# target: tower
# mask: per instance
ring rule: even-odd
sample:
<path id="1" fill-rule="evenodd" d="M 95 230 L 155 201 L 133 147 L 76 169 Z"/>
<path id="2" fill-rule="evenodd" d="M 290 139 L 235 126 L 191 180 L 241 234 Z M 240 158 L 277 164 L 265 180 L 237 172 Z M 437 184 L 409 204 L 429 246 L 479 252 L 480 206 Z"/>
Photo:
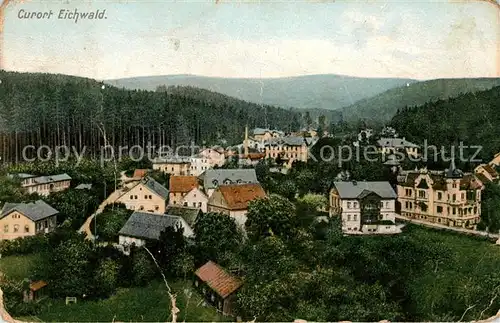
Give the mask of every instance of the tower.
<path id="1" fill-rule="evenodd" d="M 245 157 L 248 156 L 249 153 L 248 148 L 248 126 L 245 126 L 245 131 L 244 148 L 244 155 Z"/>

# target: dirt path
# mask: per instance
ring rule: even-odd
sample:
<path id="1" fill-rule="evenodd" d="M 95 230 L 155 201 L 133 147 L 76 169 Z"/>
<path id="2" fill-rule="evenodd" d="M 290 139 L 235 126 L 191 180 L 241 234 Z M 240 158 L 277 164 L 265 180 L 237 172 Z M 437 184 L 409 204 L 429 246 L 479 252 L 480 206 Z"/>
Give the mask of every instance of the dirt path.
<path id="1" fill-rule="evenodd" d="M 87 236 L 87 239 L 92 240 L 94 239 L 94 235 L 92 233 L 90 229 L 90 225 L 96 215 L 102 213 L 104 209 L 107 205 L 115 203 L 118 198 L 125 192 L 123 189 L 118 189 L 108 196 L 105 201 L 102 202 L 98 208 L 95 213 L 88 217 L 87 219 L 80 229 L 79 232 L 85 232 Z"/>

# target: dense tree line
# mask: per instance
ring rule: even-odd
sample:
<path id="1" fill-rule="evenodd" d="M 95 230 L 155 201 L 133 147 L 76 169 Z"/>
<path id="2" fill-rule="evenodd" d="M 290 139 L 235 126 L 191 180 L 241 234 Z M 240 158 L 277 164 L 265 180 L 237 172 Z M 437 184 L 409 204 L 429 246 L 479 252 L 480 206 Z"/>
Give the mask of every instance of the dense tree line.
<path id="1" fill-rule="evenodd" d="M 422 146 L 426 139 L 429 145 L 444 146 L 449 154 L 451 145 L 457 146 L 456 154 L 461 141 L 466 145 L 482 145 L 482 150 L 480 156 L 484 161 L 489 161 L 494 154 L 500 151 L 500 131 L 498 125 L 500 121 L 500 86 L 481 92 L 464 94 L 457 97 L 425 104 L 420 106 L 403 108 L 395 115 L 390 123 L 399 133 L 404 138 Z M 474 153 L 473 148 L 469 153 Z"/>
<path id="2" fill-rule="evenodd" d="M 47 145 L 53 148 L 57 146 L 74 146 L 80 153 L 86 146 L 86 153 L 97 154 L 104 143 L 104 131 L 109 144 L 115 147 L 139 145 L 146 148 L 149 141 L 152 146 L 168 145 L 173 147 L 191 142 L 213 144 L 222 139 L 240 141 L 243 137 L 245 124 L 251 128 L 267 125 L 286 130 L 293 130 L 301 116 L 297 113 L 269 106 L 260 106 L 218 94 L 191 88 L 186 88 L 155 92 L 119 89 L 90 79 L 60 75 L 19 73 L 0 71 L 0 147 L 2 161 L 21 161 L 23 148 L 29 145 L 41 146 Z"/>

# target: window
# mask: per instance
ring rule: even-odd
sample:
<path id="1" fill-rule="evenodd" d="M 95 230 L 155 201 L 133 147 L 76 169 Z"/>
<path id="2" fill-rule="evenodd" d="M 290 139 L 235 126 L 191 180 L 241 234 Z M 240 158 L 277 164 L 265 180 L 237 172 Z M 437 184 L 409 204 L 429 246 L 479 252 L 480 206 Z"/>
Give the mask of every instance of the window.
<path id="1" fill-rule="evenodd" d="M 419 190 L 418 196 L 419 194 L 419 198 L 426 198 L 426 192 L 422 190 L 420 192 Z"/>
<path id="2" fill-rule="evenodd" d="M 149 195 L 149 199 L 152 199 L 152 195 Z"/>
<path id="3" fill-rule="evenodd" d="M 198 202 L 198 207 L 202 207 L 202 202 Z"/>
<path id="4" fill-rule="evenodd" d="M 347 217 L 347 220 L 350 221 L 351 221 L 351 217 L 350 213 Z"/>
<path id="5" fill-rule="evenodd" d="M 182 204 L 187 207 L 189 205 L 187 204 L 189 203 L 185 202 Z"/>
<path id="6" fill-rule="evenodd" d="M 357 202 L 353 202 L 353 208 L 357 208 L 358 207 Z"/>
<path id="7" fill-rule="evenodd" d="M 456 213 L 456 209 L 457 208 L 453 207 L 453 215 L 457 214 Z"/>
<path id="8" fill-rule="evenodd" d="M 442 213 L 443 211 L 443 207 L 441 206 L 437 206 L 437 213 Z"/>
<path id="9" fill-rule="evenodd" d="M 155 205 L 155 210 L 158 211 L 159 210 L 159 206 L 157 205 Z"/>
<path id="10" fill-rule="evenodd" d="M 442 193 L 440 192 L 438 192 L 438 198 L 437 196 L 438 200 L 440 200 L 442 199 Z"/>
<path id="11" fill-rule="evenodd" d="M 24 227 L 25 231 L 25 233 L 29 233 L 30 229 L 29 231 L 29 226 L 27 225 L 25 225 L 25 229 Z"/>
<path id="12" fill-rule="evenodd" d="M 191 203 L 193 204 L 193 207 L 196 207 L 196 202 Z"/>
<path id="13" fill-rule="evenodd" d="M 452 199 L 452 201 L 456 201 L 456 194 L 453 194 Z"/>
<path id="14" fill-rule="evenodd" d="M 9 225 L 4 225 L 4 233 L 8 233 L 9 231 Z"/>
<path id="15" fill-rule="evenodd" d="M 148 195 L 146 195 L 145 194 L 144 199 L 148 199 Z"/>
<path id="16" fill-rule="evenodd" d="M 15 224 L 17 225 L 14 225 L 14 232 L 18 232 L 19 230 L 19 225 Z"/>
<path id="17" fill-rule="evenodd" d="M 144 206 L 141 205 L 139 208 L 139 210 L 144 210 Z"/>
<path id="18" fill-rule="evenodd" d="M 347 208 L 351 208 L 351 202 L 347 202 Z"/>
<path id="19" fill-rule="evenodd" d="M 133 199 L 133 195 L 130 195 L 130 199 Z"/>
<path id="20" fill-rule="evenodd" d="M 357 221 L 357 215 L 353 215 L 353 220 L 356 221 Z"/>

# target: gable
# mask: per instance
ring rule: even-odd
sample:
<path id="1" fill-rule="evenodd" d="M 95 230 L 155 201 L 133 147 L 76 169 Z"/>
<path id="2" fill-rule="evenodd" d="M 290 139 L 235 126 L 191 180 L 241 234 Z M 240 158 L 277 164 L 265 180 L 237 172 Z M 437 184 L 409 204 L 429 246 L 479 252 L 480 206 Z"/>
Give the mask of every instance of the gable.
<path id="1" fill-rule="evenodd" d="M 189 191 L 184 198 L 184 200 L 196 199 L 197 200 L 201 199 L 207 201 L 208 201 L 208 198 L 206 194 L 198 188 L 196 187 Z"/>
<path id="2" fill-rule="evenodd" d="M 22 213 L 16 210 L 11 210 L 3 216 L 0 220 L 6 222 L 12 221 L 21 222 L 29 222 L 33 223 L 36 222 L 32 220 L 28 217 Z M 16 217 L 16 218 L 13 216 L 19 216 L 19 218 Z"/>
<path id="3" fill-rule="evenodd" d="M 138 184 L 120 196 L 117 200 L 118 201 L 130 200 L 130 195 L 136 195 L 140 196 L 146 194 L 155 196 L 163 200 L 167 199 L 159 195 L 154 191 L 142 183 L 138 183 Z"/>
<path id="4" fill-rule="evenodd" d="M 221 207 L 226 208 L 228 207 L 227 203 L 219 189 L 216 189 L 211 195 L 209 199 L 208 200 L 208 204 Z"/>

